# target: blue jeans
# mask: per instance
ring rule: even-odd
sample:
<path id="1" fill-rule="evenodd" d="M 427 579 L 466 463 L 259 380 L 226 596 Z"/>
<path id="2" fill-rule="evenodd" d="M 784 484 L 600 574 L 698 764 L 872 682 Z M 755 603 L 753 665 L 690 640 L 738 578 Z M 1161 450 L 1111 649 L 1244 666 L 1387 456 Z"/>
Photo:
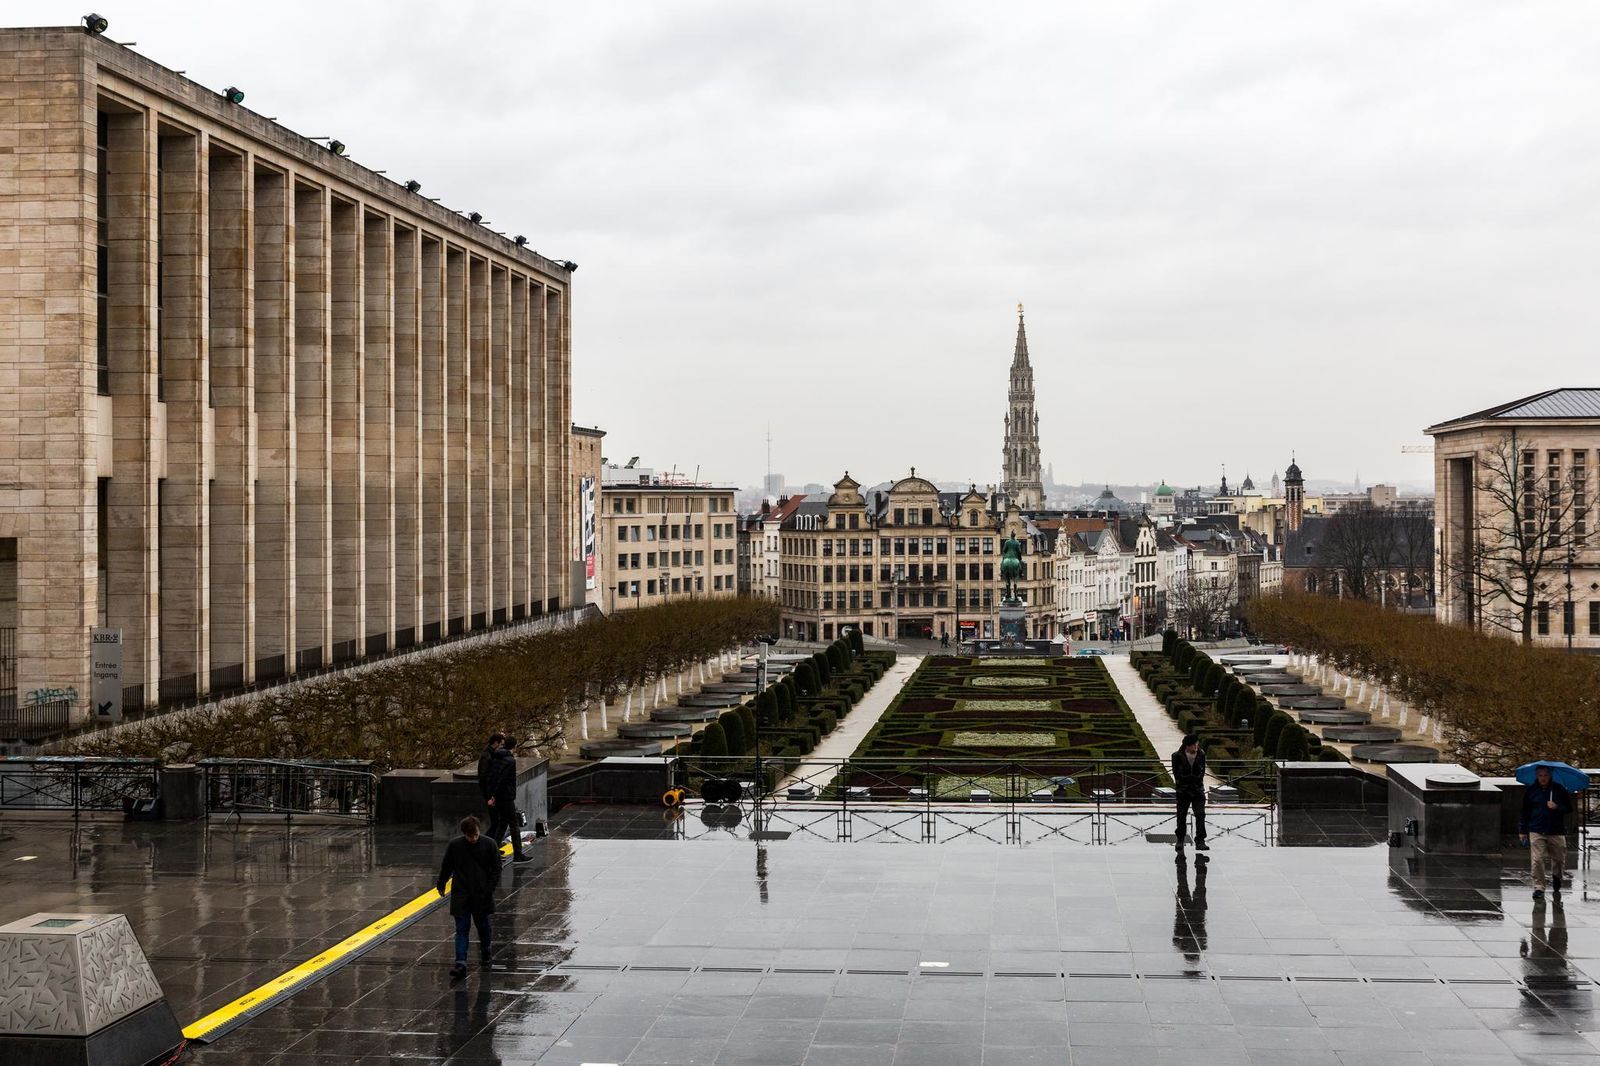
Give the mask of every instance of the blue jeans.
<path id="1" fill-rule="evenodd" d="M 459 964 L 465 964 L 468 952 L 470 928 L 476 924 L 482 957 L 487 959 L 490 953 L 492 932 L 491 915 L 487 912 L 482 913 L 466 913 L 454 916 L 455 926 L 455 961 Z"/>

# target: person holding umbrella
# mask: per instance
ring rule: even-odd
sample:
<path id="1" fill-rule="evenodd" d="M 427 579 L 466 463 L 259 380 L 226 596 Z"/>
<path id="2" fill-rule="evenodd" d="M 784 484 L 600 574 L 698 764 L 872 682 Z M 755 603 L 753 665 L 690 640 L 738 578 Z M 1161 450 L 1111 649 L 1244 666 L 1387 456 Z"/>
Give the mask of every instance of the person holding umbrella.
<path id="1" fill-rule="evenodd" d="M 1545 859 L 1549 858 L 1553 874 L 1552 890 L 1558 897 L 1562 889 L 1565 851 L 1566 817 L 1572 810 L 1571 792 L 1585 789 L 1588 784 L 1587 774 L 1565 763 L 1541 760 L 1518 767 L 1514 777 L 1526 786 L 1518 828 L 1520 842 L 1530 848 L 1530 861 L 1534 900 L 1542 900 L 1545 894 L 1546 880 Z"/>

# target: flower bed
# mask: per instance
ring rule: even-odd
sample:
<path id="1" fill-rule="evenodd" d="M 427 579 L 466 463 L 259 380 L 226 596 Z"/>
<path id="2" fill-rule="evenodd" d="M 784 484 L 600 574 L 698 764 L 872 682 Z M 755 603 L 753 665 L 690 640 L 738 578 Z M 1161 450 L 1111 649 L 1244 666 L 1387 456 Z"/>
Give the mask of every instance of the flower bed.
<path id="1" fill-rule="evenodd" d="M 1017 799 L 1040 787 L 1056 787 L 1055 778 L 1074 778 L 1065 788 L 1067 795 L 1087 794 L 1090 788 L 1110 787 L 1130 795 L 1146 795 L 1165 780 L 1161 762 L 1121 698 L 1105 667 L 1098 659 L 982 660 L 941 656 L 926 658 L 851 757 L 869 761 L 848 783 L 881 785 L 893 779 L 909 787 L 931 787 L 936 794 L 964 795 L 976 779 L 1006 781 L 1002 794 Z M 998 661 L 1008 665 L 1004 675 L 991 672 Z M 983 698 L 968 696 L 975 687 L 987 691 Z M 1000 768 L 995 763 L 1013 759 L 1015 766 Z"/>

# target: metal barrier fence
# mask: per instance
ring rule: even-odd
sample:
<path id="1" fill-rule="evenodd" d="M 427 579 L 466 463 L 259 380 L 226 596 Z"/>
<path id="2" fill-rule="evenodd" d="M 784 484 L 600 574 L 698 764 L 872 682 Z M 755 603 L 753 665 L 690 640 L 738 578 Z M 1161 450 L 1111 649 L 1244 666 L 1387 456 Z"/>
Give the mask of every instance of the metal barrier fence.
<path id="1" fill-rule="evenodd" d="M 153 800 L 159 797 L 160 768 L 158 760 L 67 756 L 43 756 L 39 757 L 0 757 L 0 811 L 127 811 L 137 800 Z"/>
<path id="2" fill-rule="evenodd" d="M 787 800 L 849 803 L 936 804 L 958 803 L 1057 804 L 1168 803 L 1176 796 L 1166 769 L 1155 759 L 1057 759 L 1021 760 L 956 758 L 947 760 L 835 759 L 762 759 L 763 792 Z M 1211 803 L 1275 804 L 1277 794 L 1276 768 L 1273 760 L 1227 760 L 1207 764 Z M 700 797 L 707 781 L 719 782 L 710 798 L 715 802 L 723 781 L 745 781 L 744 794 L 753 794 L 757 775 L 754 758 L 683 756 L 673 762 L 673 782 L 691 798 Z"/>
<path id="3" fill-rule="evenodd" d="M 291 822 L 297 817 L 373 823 L 376 817 L 378 778 L 370 769 L 371 762 L 355 760 L 297 761 L 242 759 L 203 759 L 199 761 L 204 777 L 203 786 L 206 815 L 270 815 Z"/>
<path id="4" fill-rule="evenodd" d="M 39 740 L 64 733 L 69 727 L 71 704 L 65 700 L 17 705 L 14 691 L 8 694 L 0 692 L 0 740 Z"/>

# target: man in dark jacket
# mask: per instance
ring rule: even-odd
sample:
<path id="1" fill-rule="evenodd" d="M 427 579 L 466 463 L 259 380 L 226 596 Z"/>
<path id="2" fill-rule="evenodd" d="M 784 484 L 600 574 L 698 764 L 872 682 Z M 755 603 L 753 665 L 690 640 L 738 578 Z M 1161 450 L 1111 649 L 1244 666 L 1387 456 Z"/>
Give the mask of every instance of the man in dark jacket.
<path id="1" fill-rule="evenodd" d="M 1194 733 L 1183 736 L 1182 747 L 1171 755 L 1171 773 L 1176 792 L 1177 815 L 1176 822 L 1176 850 L 1181 854 L 1184 846 L 1189 809 L 1193 809 L 1196 824 L 1195 835 L 1195 851 L 1206 851 L 1210 849 L 1205 841 L 1206 831 L 1204 819 L 1205 788 L 1205 756 L 1199 745 L 1199 739 Z"/>
<path id="2" fill-rule="evenodd" d="M 1530 860 L 1533 885 L 1532 899 L 1543 900 L 1546 883 L 1545 859 L 1548 854 L 1553 874 L 1553 891 L 1558 897 L 1561 892 L 1565 850 L 1566 817 L 1572 810 L 1571 796 L 1567 789 L 1553 780 L 1549 767 L 1536 767 L 1534 784 L 1526 785 L 1518 828 L 1521 843 L 1530 847 Z"/>
<path id="3" fill-rule="evenodd" d="M 490 961 L 492 929 L 490 916 L 495 912 L 494 895 L 499 883 L 502 865 L 498 847 L 481 834 L 478 819 L 469 815 L 460 822 L 461 834 L 447 845 L 436 884 L 439 894 L 444 896 L 448 882 L 451 913 L 455 922 L 455 953 L 451 976 L 458 977 L 465 975 L 470 928 L 475 925 L 478 933 L 481 960 L 486 967 Z"/>
<path id="4" fill-rule="evenodd" d="M 481 795 L 486 802 L 491 795 L 490 784 L 490 765 L 494 756 L 494 752 L 502 746 L 505 738 L 503 733 L 497 731 L 489 737 L 485 748 L 478 759 L 477 768 L 478 787 Z"/>
<path id="5" fill-rule="evenodd" d="M 490 814 L 489 835 L 498 847 L 508 832 L 513 846 L 513 860 L 519 863 L 531 860 L 524 855 L 516 802 L 517 765 L 514 753 L 514 741 L 508 737 L 492 753 L 487 770 L 488 778 L 486 800 Z"/>

